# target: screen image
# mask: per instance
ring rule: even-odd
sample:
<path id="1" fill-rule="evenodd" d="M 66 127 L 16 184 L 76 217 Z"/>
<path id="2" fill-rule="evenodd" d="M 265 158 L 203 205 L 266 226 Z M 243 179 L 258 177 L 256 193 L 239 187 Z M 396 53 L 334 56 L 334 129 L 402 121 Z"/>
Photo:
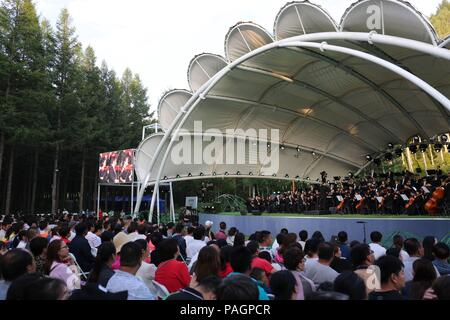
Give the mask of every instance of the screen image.
<path id="1" fill-rule="evenodd" d="M 128 150 L 113 151 L 100 154 L 99 159 L 99 181 L 102 183 L 113 184 L 132 183 L 134 176 L 134 167 L 133 163 L 134 149 L 126 149 Z"/>

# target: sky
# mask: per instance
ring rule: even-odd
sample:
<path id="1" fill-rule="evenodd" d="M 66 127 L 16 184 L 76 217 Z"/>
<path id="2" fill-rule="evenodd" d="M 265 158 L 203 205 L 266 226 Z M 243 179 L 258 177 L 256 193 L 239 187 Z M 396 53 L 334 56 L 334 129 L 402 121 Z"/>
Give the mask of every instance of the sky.
<path id="1" fill-rule="evenodd" d="M 153 1 L 147 0 L 34 0 L 38 13 L 49 20 L 55 26 L 59 14 L 62 8 L 66 7 L 72 16 L 73 26 L 77 29 L 78 39 L 85 48 L 89 45 L 93 47 L 96 53 L 99 66 L 103 60 L 120 75 L 128 66 L 134 73 L 138 73 L 147 89 L 152 111 L 156 110 L 159 99 L 168 89 L 189 89 L 187 78 L 188 64 L 195 55 L 206 52 L 224 55 L 224 44 L 225 36 L 229 29 L 239 21 L 252 21 L 262 26 L 272 33 L 275 16 L 289 0 L 190 0 Z M 312 2 L 320 5 L 331 14 L 338 24 L 341 17 L 354 0 L 316 0 Z M 417 9 L 427 16 L 435 12 L 441 0 L 409 0 Z"/>

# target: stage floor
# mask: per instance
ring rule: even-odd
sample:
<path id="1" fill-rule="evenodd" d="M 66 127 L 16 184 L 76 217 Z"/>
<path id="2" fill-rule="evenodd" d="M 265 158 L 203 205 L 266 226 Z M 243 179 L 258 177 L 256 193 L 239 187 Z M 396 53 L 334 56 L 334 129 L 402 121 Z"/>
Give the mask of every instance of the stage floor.
<path id="1" fill-rule="evenodd" d="M 380 231 L 385 237 L 395 232 L 399 232 L 420 238 L 427 236 L 435 236 L 439 241 L 450 234 L 450 217 L 440 217 L 377 215 L 315 215 L 293 214 L 264 214 L 259 216 L 251 215 L 241 215 L 237 213 L 209 214 L 201 213 L 199 217 L 199 222 L 204 223 L 209 220 L 213 222 L 213 230 L 217 231 L 222 220 L 227 224 L 227 229 L 234 226 L 241 232 L 248 236 L 256 231 L 265 230 L 269 230 L 275 236 L 279 233 L 282 228 L 286 228 L 290 232 L 297 233 L 302 230 L 307 230 L 310 237 L 316 230 L 321 231 L 326 240 L 330 239 L 340 231 L 346 231 L 350 240 L 357 240 L 362 242 L 364 238 L 363 226 L 365 225 L 366 231 L 366 240 L 370 243 L 370 233 L 373 231 Z M 365 221 L 367 224 L 360 224 L 359 221 Z"/>

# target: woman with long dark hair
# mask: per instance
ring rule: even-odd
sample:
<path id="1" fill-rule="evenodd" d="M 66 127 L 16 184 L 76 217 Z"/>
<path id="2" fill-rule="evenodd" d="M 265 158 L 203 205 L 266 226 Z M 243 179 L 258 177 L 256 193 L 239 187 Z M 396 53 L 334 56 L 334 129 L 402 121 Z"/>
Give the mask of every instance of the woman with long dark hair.
<path id="1" fill-rule="evenodd" d="M 437 274 L 435 269 L 431 261 L 425 258 L 421 258 L 413 262 L 413 274 L 414 276 L 412 281 L 406 283 L 403 293 L 407 296 L 409 300 L 422 300 L 426 290 L 430 288 L 435 280 L 437 279 Z"/>
<path id="2" fill-rule="evenodd" d="M 116 258 L 116 248 L 112 242 L 103 242 L 98 248 L 97 255 L 92 269 L 89 275 L 88 282 L 97 283 L 104 287 L 106 287 L 109 280 L 114 274 L 114 269 L 113 271 L 112 266 Z"/>
<path id="3" fill-rule="evenodd" d="M 221 268 L 220 252 L 216 246 L 204 246 L 199 252 L 198 258 L 194 267 L 194 273 L 193 282 L 200 283 L 206 278 L 210 276 L 219 276 Z"/>
<path id="4" fill-rule="evenodd" d="M 423 257 L 431 261 L 432 261 L 435 259 L 433 253 L 433 249 L 434 245 L 438 243 L 437 239 L 433 236 L 426 236 L 423 240 L 422 244 L 423 246 L 424 251 L 424 255 Z"/>

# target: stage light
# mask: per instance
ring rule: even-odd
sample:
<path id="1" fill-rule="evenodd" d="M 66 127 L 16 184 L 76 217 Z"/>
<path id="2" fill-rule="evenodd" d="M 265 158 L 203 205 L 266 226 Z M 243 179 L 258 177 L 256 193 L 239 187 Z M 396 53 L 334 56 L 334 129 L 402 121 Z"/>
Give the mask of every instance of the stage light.
<path id="1" fill-rule="evenodd" d="M 200 176 L 204 176 L 203 172 L 200 172 L 199 176 L 200 174 Z"/>
<path id="2" fill-rule="evenodd" d="M 211 175 L 216 176 L 217 175 L 216 172 L 212 172 L 214 173 Z"/>
<path id="3" fill-rule="evenodd" d="M 270 149 L 271 145 L 270 143 L 267 143 L 267 148 Z"/>
<path id="4" fill-rule="evenodd" d="M 435 144 L 434 147 L 435 151 L 438 152 L 438 153 L 442 150 L 443 146 L 442 144 Z"/>
<path id="5" fill-rule="evenodd" d="M 192 177 L 192 174 L 190 173 L 188 173 L 188 177 Z"/>
<path id="6" fill-rule="evenodd" d="M 289 175 L 287 174 L 286 173 L 285 178 L 289 178 Z"/>
<path id="7" fill-rule="evenodd" d="M 280 145 L 280 149 L 283 150 L 285 150 L 286 147 L 284 145 Z"/>
<path id="8" fill-rule="evenodd" d="M 180 175 L 176 175 L 176 178 L 179 179 L 180 177 Z"/>
<path id="9" fill-rule="evenodd" d="M 277 175 L 275 173 L 271 176 L 276 177 Z"/>
<path id="10" fill-rule="evenodd" d="M 308 177 L 306 177 L 306 180 L 310 180 L 310 178 Z"/>
<path id="11" fill-rule="evenodd" d="M 372 162 L 372 156 L 368 155 L 366 156 L 366 160 L 370 162 L 371 160 Z"/>
<path id="12" fill-rule="evenodd" d="M 166 176 L 164 176 L 163 180 L 167 180 L 169 178 Z"/>
<path id="13" fill-rule="evenodd" d="M 296 148 L 297 153 L 298 152 L 302 151 L 301 150 L 299 146 Z"/>
<path id="14" fill-rule="evenodd" d="M 313 150 L 312 155 L 315 156 L 316 156 L 316 154 Z"/>
<path id="15" fill-rule="evenodd" d="M 249 172 L 249 176 L 253 176 L 253 173 L 251 172 Z"/>
<path id="16" fill-rule="evenodd" d="M 416 144 L 420 142 L 420 137 L 416 136 L 414 137 L 413 138 L 414 143 L 416 143 Z"/>
<path id="17" fill-rule="evenodd" d="M 294 178 L 298 180 L 299 178 L 300 180 L 300 175 L 299 177 L 298 175 Z"/>
<path id="18" fill-rule="evenodd" d="M 415 154 L 417 151 L 417 146 L 415 145 L 411 145 L 410 144 L 409 149 L 412 154 Z"/>
<path id="19" fill-rule="evenodd" d="M 388 149 L 392 149 L 394 146 L 394 144 L 393 143 L 389 143 L 388 145 Z"/>
<path id="20" fill-rule="evenodd" d="M 239 176 L 241 174 L 240 171 L 236 171 L 238 172 L 235 174 Z"/>
<path id="21" fill-rule="evenodd" d="M 348 175 L 349 177 L 353 177 L 353 173 L 351 172 L 349 172 Z"/>
<path id="22" fill-rule="evenodd" d="M 441 142 L 447 142 L 448 140 L 448 136 L 444 134 L 442 135 L 441 136 Z"/>
<path id="23" fill-rule="evenodd" d="M 393 156 L 392 153 L 388 152 L 387 154 L 386 152 L 384 156 L 385 160 L 389 161 L 393 160 Z"/>
<path id="24" fill-rule="evenodd" d="M 395 154 L 397 157 L 401 157 L 401 156 L 403 152 L 404 151 L 400 148 L 399 148 L 395 150 Z"/>
<path id="25" fill-rule="evenodd" d="M 420 151 L 424 153 L 428 147 L 428 144 L 423 144 L 425 143 L 421 144 L 420 145 L 419 147 Z"/>
<path id="26" fill-rule="evenodd" d="M 227 172 L 225 172 L 224 175 L 227 176 L 230 174 Z"/>

